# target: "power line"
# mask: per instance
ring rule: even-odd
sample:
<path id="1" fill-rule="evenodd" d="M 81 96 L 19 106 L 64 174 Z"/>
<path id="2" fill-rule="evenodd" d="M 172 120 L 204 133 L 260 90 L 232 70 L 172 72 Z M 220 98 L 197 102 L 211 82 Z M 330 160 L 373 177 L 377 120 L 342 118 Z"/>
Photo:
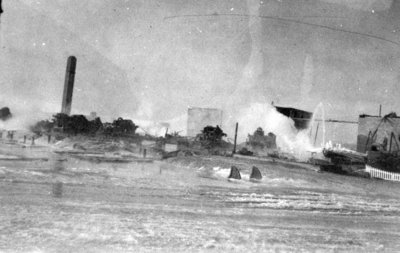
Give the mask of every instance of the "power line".
<path id="1" fill-rule="evenodd" d="M 182 15 L 168 16 L 163 19 L 165 20 L 179 18 L 203 17 L 217 17 L 224 16 L 245 17 L 249 17 L 265 19 L 278 21 L 283 22 L 292 23 L 310 26 L 316 27 L 333 31 L 347 33 L 375 39 L 387 42 L 395 45 L 400 47 L 400 42 L 393 41 L 376 35 L 354 31 L 342 29 L 324 25 L 307 22 L 293 19 L 274 16 L 251 15 L 249 14 L 236 14 L 233 13 L 229 14 L 190 14 Z M 333 18 L 332 16 L 327 18 Z"/>

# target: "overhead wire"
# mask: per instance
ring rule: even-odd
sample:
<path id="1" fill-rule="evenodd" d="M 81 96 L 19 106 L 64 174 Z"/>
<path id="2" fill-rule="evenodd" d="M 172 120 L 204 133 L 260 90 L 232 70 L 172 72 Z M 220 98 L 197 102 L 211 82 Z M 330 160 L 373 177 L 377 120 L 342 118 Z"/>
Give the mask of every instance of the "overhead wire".
<path id="1" fill-rule="evenodd" d="M 379 40 L 382 41 L 393 44 L 393 45 L 400 46 L 400 42 L 388 39 L 384 37 L 372 34 L 359 32 L 320 24 L 308 22 L 296 19 L 283 17 L 273 16 L 257 15 L 245 14 L 227 13 L 219 14 L 192 14 L 180 15 L 168 16 L 164 18 L 164 20 L 180 18 L 206 17 L 227 17 L 231 16 L 236 17 L 240 17 L 257 18 L 273 20 L 281 22 L 292 23 L 309 26 L 317 27 L 323 29 L 339 32 L 346 33 Z M 319 18 L 319 16 L 306 16 L 304 17 L 298 17 L 301 18 Z M 326 18 L 342 18 L 340 17 L 332 17 L 330 16 Z M 325 18 L 322 15 L 321 18 Z"/>

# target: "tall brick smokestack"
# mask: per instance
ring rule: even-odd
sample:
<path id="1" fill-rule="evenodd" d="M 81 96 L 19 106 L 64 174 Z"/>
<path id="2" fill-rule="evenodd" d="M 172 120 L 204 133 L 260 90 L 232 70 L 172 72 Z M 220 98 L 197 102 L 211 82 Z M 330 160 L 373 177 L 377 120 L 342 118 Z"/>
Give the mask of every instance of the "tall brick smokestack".
<path id="1" fill-rule="evenodd" d="M 65 114 L 70 115 L 71 111 L 72 98 L 73 92 L 74 81 L 76 66 L 77 60 L 75 56 L 68 57 L 66 72 L 64 87 L 61 113 Z"/>

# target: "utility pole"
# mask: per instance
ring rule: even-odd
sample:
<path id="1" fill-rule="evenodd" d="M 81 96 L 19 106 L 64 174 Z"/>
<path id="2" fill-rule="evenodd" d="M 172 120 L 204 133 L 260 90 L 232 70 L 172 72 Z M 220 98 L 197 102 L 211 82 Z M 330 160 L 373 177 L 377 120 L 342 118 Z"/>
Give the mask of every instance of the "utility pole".
<path id="1" fill-rule="evenodd" d="M 238 123 L 237 121 L 235 131 L 234 146 L 233 150 L 232 155 L 236 153 L 237 138 L 238 127 Z"/>

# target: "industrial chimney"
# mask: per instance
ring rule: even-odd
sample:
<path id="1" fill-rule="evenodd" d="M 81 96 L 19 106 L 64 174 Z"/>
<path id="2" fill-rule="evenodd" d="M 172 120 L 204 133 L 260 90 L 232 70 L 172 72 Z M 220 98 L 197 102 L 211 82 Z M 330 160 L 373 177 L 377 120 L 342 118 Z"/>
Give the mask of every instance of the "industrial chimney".
<path id="1" fill-rule="evenodd" d="M 64 87 L 61 113 L 65 114 L 70 115 L 71 111 L 71 107 L 73 90 L 75 73 L 77 60 L 75 56 L 68 57 L 66 72 Z"/>

